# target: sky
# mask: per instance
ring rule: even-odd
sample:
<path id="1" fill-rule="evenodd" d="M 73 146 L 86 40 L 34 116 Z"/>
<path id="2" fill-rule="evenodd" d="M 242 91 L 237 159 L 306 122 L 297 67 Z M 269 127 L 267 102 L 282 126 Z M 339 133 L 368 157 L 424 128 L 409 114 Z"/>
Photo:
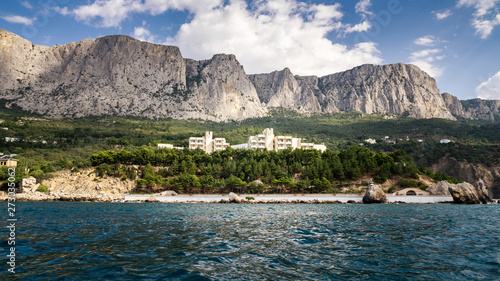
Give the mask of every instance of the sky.
<path id="1" fill-rule="evenodd" d="M 362 64 L 387 64 L 400 62 L 415 64 L 435 78 L 440 92 L 447 92 L 463 100 L 475 98 L 500 99 L 500 0 L 340 0 L 336 1 L 314 0 L 75 0 L 10 0 L 0 2 L 0 28 L 14 33 L 36 44 L 49 46 L 115 34 L 122 34 L 153 43 L 179 46 L 184 58 L 207 59 L 218 53 L 235 54 L 247 74 L 266 73 L 288 67 L 295 75 L 313 75 L 322 76 L 350 69 Z"/>

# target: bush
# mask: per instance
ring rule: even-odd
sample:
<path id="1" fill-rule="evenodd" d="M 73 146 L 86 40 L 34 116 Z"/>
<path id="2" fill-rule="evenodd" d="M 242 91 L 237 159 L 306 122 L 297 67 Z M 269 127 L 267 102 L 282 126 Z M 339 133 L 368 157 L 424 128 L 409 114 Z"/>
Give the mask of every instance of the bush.
<path id="1" fill-rule="evenodd" d="M 255 200 L 255 198 L 253 197 L 248 196 L 246 197 L 245 198 L 245 199 L 250 201 L 251 200 Z"/>
<path id="2" fill-rule="evenodd" d="M 39 186 L 36 191 L 41 192 L 46 192 L 48 191 L 48 187 L 47 186 L 42 184 L 42 185 Z"/>
<path id="3" fill-rule="evenodd" d="M 388 189 L 388 193 L 394 193 L 396 191 L 396 187 L 394 185 L 390 185 L 392 186 Z"/>
<path id="4" fill-rule="evenodd" d="M 419 183 L 419 181 L 414 180 L 405 178 L 401 178 L 403 179 L 400 179 L 398 183 L 399 183 L 400 187 L 406 188 L 409 187 L 418 187 Z"/>

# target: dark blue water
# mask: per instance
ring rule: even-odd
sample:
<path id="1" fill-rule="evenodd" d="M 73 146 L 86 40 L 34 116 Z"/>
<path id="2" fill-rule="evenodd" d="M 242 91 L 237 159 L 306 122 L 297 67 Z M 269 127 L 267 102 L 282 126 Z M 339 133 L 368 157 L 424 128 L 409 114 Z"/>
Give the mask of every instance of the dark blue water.
<path id="1" fill-rule="evenodd" d="M 472 206 L 436 205 L 303 205 L 168 204 L 25 202 L 18 204 L 17 215 L 21 221 L 17 231 L 17 274 L 7 274 L 8 265 L 3 261 L 0 279 L 6 280 L 361 280 L 500 280 L 500 205 L 476 205 Z M 4 261 L 7 254 L 7 239 L 2 239 Z M 7 237 L 7 231 L 2 227 L 1 237 Z"/>

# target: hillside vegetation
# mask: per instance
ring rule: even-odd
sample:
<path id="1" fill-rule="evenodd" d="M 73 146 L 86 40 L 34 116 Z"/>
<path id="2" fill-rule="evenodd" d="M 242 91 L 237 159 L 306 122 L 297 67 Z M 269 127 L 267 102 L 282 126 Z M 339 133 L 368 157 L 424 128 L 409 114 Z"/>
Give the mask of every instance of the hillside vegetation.
<path id="1" fill-rule="evenodd" d="M 225 137 L 230 144 L 245 143 L 250 135 L 260 134 L 267 127 L 273 127 L 276 135 L 293 135 L 317 143 L 325 142 L 329 150 L 325 155 L 308 156 L 308 162 L 312 159 L 329 159 L 328 166 L 336 161 L 336 156 L 341 159 L 344 174 L 344 178 L 326 175 L 320 172 L 317 177 L 307 174 L 311 165 L 293 166 L 294 162 L 287 162 L 282 168 L 279 161 L 287 161 L 268 153 L 276 165 L 285 170 L 283 175 L 272 169 L 261 176 L 267 184 L 272 185 L 275 180 L 298 177 L 302 180 L 327 179 L 330 183 L 355 178 L 344 170 L 346 162 L 342 162 L 341 155 L 354 151 L 367 154 L 371 149 L 373 158 L 379 152 L 395 152 L 402 149 L 411 159 L 415 166 L 428 167 L 446 155 L 473 163 L 482 163 L 488 165 L 498 165 L 500 157 L 500 124 L 486 124 L 464 123 L 440 119 L 387 118 L 381 115 L 367 115 L 355 112 L 338 114 L 304 116 L 282 109 L 275 109 L 271 117 L 219 123 L 202 120 L 144 120 L 135 118 L 115 117 L 72 119 L 52 119 L 28 114 L 19 110 L 3 108 L 0 112 L 0 119 L 4 120 L 0 126 L 0 152 L 7 154 L 17 154 L 19 165 L 16 175 L 18 179 L 30 175 L 42 180 L 50 176 L 52 172 L 63 169 L 70 169 L 74 171 L 100 164 L 112 165 L 117 163 L 92 161 L 91 156 L 102 151 L 127 151 L 133 154 L 146 149 L 155 153 L 157 143 L 168 143 L 178 146 L 187 146 L 187 141 L 190 136 L 202 136 L 206 130 L 214 131 L 214 137 Z M 360 166 L 361 173 L 370 173 L 374 176 L 380 175 L 380 164 L 373 167 L 369 164 L 367 169 Z M 371 145 L 365 144 L 369 150 L 354 148 L 368 138 L 377 139 L 377 144 Z M 258 176 L 249 177 L 246 172 L 242 175 L 239 169 L 233 175 L 248 183 Z M 193 173 L 198 177 L 204 176 L 201 165 L 209 162 L 197 162 L 193 160 L 197 170 Z M 228 179 L 227 174 L 211 175 L 216 179 Z M 168 162 L 151 162 L 150 165 L 169 166 Z M 387 136 L 397 144 L 389 144 L 381 140 Z M 454 142 L 447 144 L 438 143 L 442 139 L 449 139 Z M 243 157 L 248 161 L 252 158 L 256 161 L 264 156 Z M 19 141 L 7 142 L 4 137 L 18 138 Z M 143 167 L 149 163 L 137 163 L 129 159 L 127 163 L 134 163 Z M 6 175 L 3 168 L 0 174 L 0 180 L 5 180 Z M 178 152 L 194 157 L 193 152 Z M 413 169 L 405 172 L 409 175 L 414 171 L 423 169 Z M 184 156 L 178 155 L 179 166 Z M 223 169 L 225 160 L 219 163 Z M 172 177 L 175 175 L 166 175 L 162 178 Z M 240 162 L 234 160 L 235 166 Z M 233 151 L 228 153 L 242 153 Z M 140 172 L 136 176 L 143 176 Z M 181 171 L 179 175 L 187 171 Z"/>

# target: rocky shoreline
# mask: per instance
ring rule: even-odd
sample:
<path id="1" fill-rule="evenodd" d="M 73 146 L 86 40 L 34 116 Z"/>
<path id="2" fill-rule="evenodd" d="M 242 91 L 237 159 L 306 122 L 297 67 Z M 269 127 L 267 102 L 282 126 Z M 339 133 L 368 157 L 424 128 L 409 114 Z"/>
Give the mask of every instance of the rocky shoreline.
<path id="1" fill-rule="evenodd" d="M 173 191 L 165 191 L 153 194 L 130 194 L 136 184 L 129 180 L 122 181 L 115 178 L 97 178 L 89 171 L 75 173 L 62 172 L 58 177 L 45 181 L 42 189 L 33 177 L 23 179 L 16 193 L 16 201 L 57 201 L 80 202 L 139 202 L 190 203 L 234 203 L 257 204 L 291 203 L 314 204 L 353 204 L 394 203 L 398 204 L 407 203 L 442 203 L 475 204 L 500 203 L 496 200 L 491 200 L 488 195 L 488 191 L 483 182 L 480 181 L 474 185 L 468 183 L 452 184 L 445 181 L 438 182 L 429 188 L 426 192 L 416 189 L 417 193 L 413 192 L 413 196 L 405 193 L 407 189 L 399 191 L 393 194 L 385 194 L 381 187 L 372 183 L 367 188 L 364 194 L 250 194 L 238 195 L 234 193 L 224 194 L 200 194 L 178 195 Z M 8 201 L 8 195 L 4 192 L 0 194 L 0 201 Z"/>

